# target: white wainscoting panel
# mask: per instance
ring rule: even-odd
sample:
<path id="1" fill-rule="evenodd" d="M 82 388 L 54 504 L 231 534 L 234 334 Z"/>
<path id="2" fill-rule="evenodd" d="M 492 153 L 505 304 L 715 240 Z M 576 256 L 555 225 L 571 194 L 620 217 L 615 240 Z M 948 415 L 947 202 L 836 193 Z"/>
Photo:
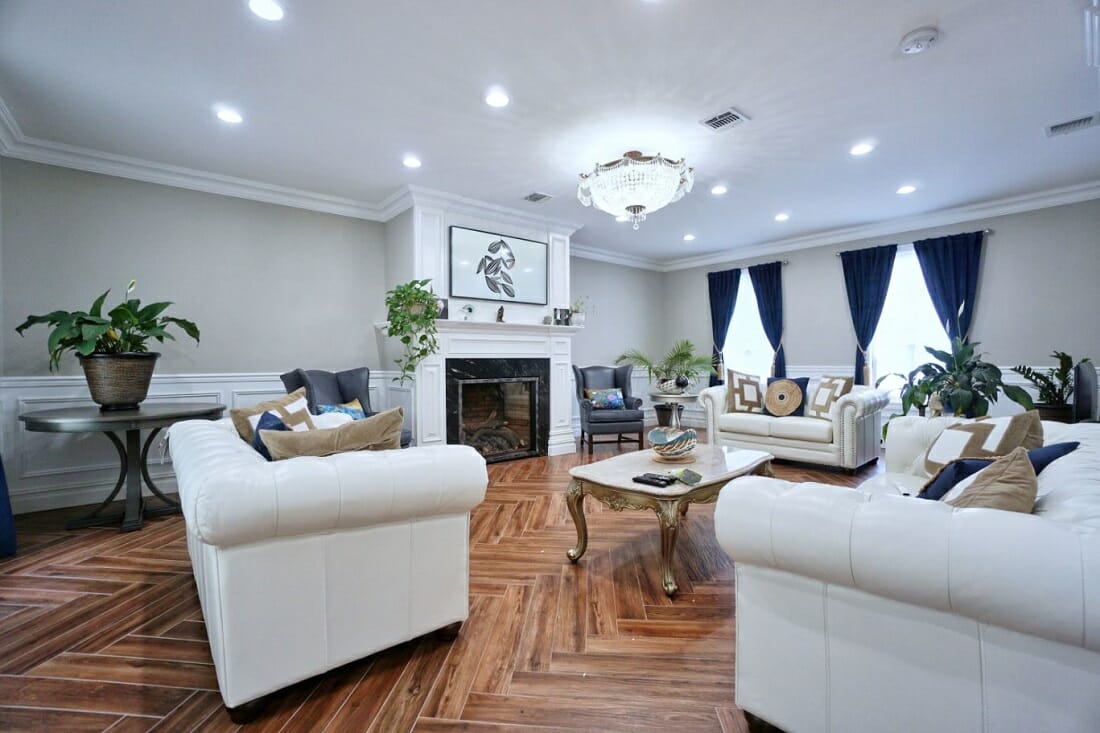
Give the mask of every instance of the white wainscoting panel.
<path id="1" fill-rule="evenodd" d="M 93 405 L 84 378 L 79 376 L 0 377 L 0 452 L 3 456 L 14 512 L 21 513 L 96 503 L 104 499 L 117 480 L 119 467 L 117 451 L 106 437 L 97 433 L 47 433 L 27 431 L 17 416 L 28 411 Z M 228 408 L 243 407 L 286 395 L 278 374 L 274 373 L 233 373 L 223 374 L 154 375 L 147 403 L 200 402 L 224 405 Z M 385 409 L 392 404 L 405 407 L 407 421 L 411 420 L 411 397 L 407 388 L 402 393 L 391 380 L 395 371 L 372 371 L 370 387 L 371 407 L 375 410 Z M 169 455 L 163 455 L 159 440 L 150 450 L 150 476 L 164 492 L 174 492 L 176 488 Z"/>

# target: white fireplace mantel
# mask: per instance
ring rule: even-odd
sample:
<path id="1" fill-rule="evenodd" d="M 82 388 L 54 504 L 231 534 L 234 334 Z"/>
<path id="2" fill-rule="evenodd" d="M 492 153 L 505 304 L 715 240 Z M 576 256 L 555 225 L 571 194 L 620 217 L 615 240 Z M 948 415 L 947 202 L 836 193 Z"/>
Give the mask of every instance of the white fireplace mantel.
<path id="1" fill-rule="evenodd" d="M 577 327 L 532 324 L 437 320 L 440 351 L 419 363 L 416 372 L 415 406 L 417 446 L 446 444 L 446 359 L 451 358 L 475 359 L 544 358 L 549 359 L 550 377 L 550 424 L 548 436 L 548 455 L 558 455 L 576 451 L 576 445 L 572 430 L 572 413 L 571 348 L 573 335 L 581 329 Z"/>

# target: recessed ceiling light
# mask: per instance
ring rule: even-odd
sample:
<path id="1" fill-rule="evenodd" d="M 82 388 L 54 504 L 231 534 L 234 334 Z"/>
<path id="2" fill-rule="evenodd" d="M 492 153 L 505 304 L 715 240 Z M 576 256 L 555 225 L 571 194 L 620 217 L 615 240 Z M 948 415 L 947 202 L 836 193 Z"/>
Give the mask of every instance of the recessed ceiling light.
<path id="1" fill-rule="evenodd" d="M 683 241 L 690 242 L 695 240 L 696 238 L 694 234 L 685 234 L 683 237 Z"/>
<path id="2" fill-rule="evenodd" d="M 861 142 L 852 146 L 849 151 L 852 156 L 863 156 L 868 154 L 875 149 L 875 144 L 868 142 Z"/>
<path id="3" fill-rule="evenodd" d="M 415 169 L 421 167 L 422 164 L 420 159 L 414 155 L 406 155 L 403 159 L 403 163 L 405 167 L 411 168 Z"/>
<path id="4" fill-rule="evenodd" d="M 256 15 L 264 20 L 273 21 L 281 20 L 284 16 L 284 10 L 281 4 L 275 0 L 249 0 L 248 5 L 250 10 Z"/>
<path id="5" fill-rule="evenodd" d="M 487 93 L 485 99 L 486 104 L 495 108 L 501 108 L 507 106 L 510 101 L 508 94 L 502 89 L 498 87 L 493 87 Z"/>
<path id="6" fill-rule="evenodd" d="M 626 215 L 620 215 L 615 217 L 615 220 L 620 223 L 624 223 L 630 221 L 630 217 Z"/>
<path id="7" fill-rule="evenodd" d="M 789 214 L 784 212 L 780 212 L 773 217 L 776 222 L 784 222 L 790 219 Z"/>
<path id="8" fill-rule="evenodd" d="M 917 190 L 915 186 L 911 185 L 903 185 L 896 190 L 896 193 L 900 195 L 907 195 L 912 193 Z"/>
<path id="9" fill-rule="evenodd" d="M 726 186 L 720 184 L 711 188 L 711 194 L 717 196 L 724 195 L 728 190 Z"/>
<path id="10" fill-rule="evenodd" d="M 239 111 L 232 108 L 219 106 L 215 108 L 215 113 L 218 119 L 229 124 L 239 124 L 243 122 L 243 118 Z"/>

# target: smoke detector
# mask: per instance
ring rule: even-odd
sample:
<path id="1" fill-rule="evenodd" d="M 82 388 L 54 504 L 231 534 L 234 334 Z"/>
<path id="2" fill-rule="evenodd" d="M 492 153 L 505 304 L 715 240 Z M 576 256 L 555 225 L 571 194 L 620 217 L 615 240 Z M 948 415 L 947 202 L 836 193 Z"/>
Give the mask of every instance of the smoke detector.
<path id="1" fill-rule="evenodd" d="M 938 41 L 939 35 L 938 29 L 931 27 L 921 27 L 906 34 L 902 39 L 900 43 L 900 49 L 902 54 L 909 55 L 916 55 L 924 52 L 928 50 Z"/>

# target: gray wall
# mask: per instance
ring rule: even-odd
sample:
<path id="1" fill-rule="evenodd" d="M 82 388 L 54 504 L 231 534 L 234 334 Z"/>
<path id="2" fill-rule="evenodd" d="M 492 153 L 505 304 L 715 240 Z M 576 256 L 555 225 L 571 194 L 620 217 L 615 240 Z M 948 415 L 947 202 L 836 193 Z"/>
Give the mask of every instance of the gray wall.
<path id="1" fill-rule="evenodd" d="M 200 347 L 185 339 L 156 348 L 164 353 L 157 373 L 270 372 L 301 366 L 321 368 L 380 367 L 373 322 L 384 320 L 385 241 L 383 224 L 375 223 L 4 158 L 0 176 L 0 242 L 0 328 L 4 333 L 0 374 L 8 376 L 47 374 L 46 328 L 39 326 L 20 339 L 12 331 L 27 314 L 88 308 L 97 294 L 111 287 L 108 303 L 117 302 L 130 278 L 139 280 L 136 295 L 146 302 L 169 299 L 176 303 L 167 313 L 196 320 L 203 334 Z M 67 356 L 61 373 L 79 373 L 77 360 Z"/>
<path id="2" fill-rule="evenodd" d="M 789 261 L 783 272 L 786 354 L 789 365 L 837 365 L 853 363 L 855 344 L 844 288 L 842 268 L 836 252 L 891 243 L 906 243 L 929 237 L 988 228 L 995 231 L 985 242 L 972 335 L 989 360 L 1001 365 L 1053 363 L 1048 354 L 1055 349 L 1100 360 L 1100 207 L 1099 200 L 1023 213 L 770 256 L 666 273 L 664 286 L 668 297 L 663 331 L 666 343 L 682 335 L 698 343 L 711 342 L 706 272 L 784 259 Z"/>
<path id="3" fill-rule="evenodd" d="M 586 298 L 586 327 L 573 338 L 573 360 L 577 365 L 612 364 L 615 358 L 628 348 L 637 348 L 650 355 L 666 347 L 662 326 L 665 301 L 664 277 L 661 273 L 575 257 L 570 259 L 571 275 L 571 291 L 573 299 Z"/>

